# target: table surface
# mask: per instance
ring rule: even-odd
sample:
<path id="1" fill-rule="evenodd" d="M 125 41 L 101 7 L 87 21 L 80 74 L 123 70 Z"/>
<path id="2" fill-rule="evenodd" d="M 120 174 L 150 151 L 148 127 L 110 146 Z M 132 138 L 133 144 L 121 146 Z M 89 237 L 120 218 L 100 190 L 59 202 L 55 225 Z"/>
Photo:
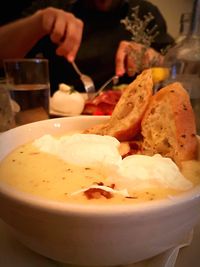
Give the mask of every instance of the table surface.
<path id="1" fill-rule="evenodd" d="M 8 231 L 4 222 L 0 219 L 0 266 L 5 267 L 65 267 L 73 267 L 66 264 L 57 263 L 31 251 L 15 239 Z M 180 250 L 175 266 L 176 267 L 200 267 L 200 252 L 199 254 L 200 246 L 200 222 L 195 228 L 192 243 L 188 246 Z M 150 265 L 140 264 L 134 264 L 129 267 L 146 267 Z"/>

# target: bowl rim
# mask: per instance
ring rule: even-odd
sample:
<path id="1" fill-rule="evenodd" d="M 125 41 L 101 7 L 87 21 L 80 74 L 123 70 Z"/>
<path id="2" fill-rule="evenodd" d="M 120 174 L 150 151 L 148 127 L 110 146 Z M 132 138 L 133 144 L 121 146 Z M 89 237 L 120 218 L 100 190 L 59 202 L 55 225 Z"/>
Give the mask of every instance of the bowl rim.
<path id="1" fill-rule="evenodd" d="M 180 205 L 194 201 L 200 198 L 200 185 L 195 187 L 188 191 L 183 192 L 176 196 L 170 196 L 164 199 L 138 203 L 129 204 L 125 203 L 113 204 L 99 204 L 71 203 L 63 202 L 40 197 L 40 196 L 31 195 L 30 193 L 23 192 L 16 189 L 12 186 L 0 181 L 0 198 L 2 194 L 2 196 L 11 200 L 31 207 L 37 209 L 49 211 L 62 214 L 67 212 L 67 213 L 80 215 L 111 216 L 119 216 L 125 215 L 136 212 L 139 214 L 144 213 L 155 212 L 159 210 L 163 210 Z M 108 116 L 91 116 L 80 116 L 68 117 L 56 118 L 35 122 L 20 126 L 16 128 L 12 129 L 0 134 L 0 143 L 5 137 L 15 135 L 15 132 L 19 133 L 24 130 L 39 127 L 37 126 L 47 125 L 60 128 L 62 124 L 67 121 L 74 120 L 95 120 L 99 119 L 101 121 L 108 119 Z M 30 137 L 30 141 L 32 140 Z"/>

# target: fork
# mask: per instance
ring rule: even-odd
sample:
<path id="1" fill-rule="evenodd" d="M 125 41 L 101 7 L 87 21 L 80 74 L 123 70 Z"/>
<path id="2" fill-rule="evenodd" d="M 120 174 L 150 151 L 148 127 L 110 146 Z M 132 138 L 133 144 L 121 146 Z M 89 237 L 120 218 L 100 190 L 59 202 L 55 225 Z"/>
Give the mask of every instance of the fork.
<path id="1" fill-rule="evenodd" d="M 88 95 L 89 99 L 95 92 L 95 86 L 93 81 L 91 77 L 87 75 L 82 73 L 74 61 L 73 60 L 72 65 L 73 67 L 76 72 L 79 76 L 84 86 L 85 90 Z"/>
<path id="2" fill-rule="evenodd" d="M 100 94 L 101 92 L 105 90 L 108 85 L 112 82 L 114 86 L 115 85 L 118 84 L 119 80 L 119 77 L 116 75 L 113 76 L 106 81 L 99 89 L 99 90 L 96 91 L 92 96 L 92 98 L 94 98 Z"/>

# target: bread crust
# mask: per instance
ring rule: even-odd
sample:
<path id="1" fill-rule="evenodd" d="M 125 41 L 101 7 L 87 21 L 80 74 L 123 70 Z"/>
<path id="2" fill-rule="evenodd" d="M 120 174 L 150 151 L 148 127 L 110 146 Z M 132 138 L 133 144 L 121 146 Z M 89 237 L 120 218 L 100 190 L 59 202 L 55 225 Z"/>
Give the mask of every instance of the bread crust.
<path id="1" fill-rule="evenodd" d="M 146 69 L 139 75 L 137 77 L 134 81 L 127 86 L 115 107 L 115 108 L 109 120 L 105 125 L 97 126 L 87 130 L 87 133 L 90 133 L 104 135 L 109 135 L 115 137 L 120 141 L 127 141 L 132 140 L 137 133 L 139 133 L 141 126 L 141 122 L 150 100 L 152 96 L 153 88 L 153 84 L 152 73 L 151 69 Z"/>
<path id="2" fill-rule="evenodd" d="M 85 134 L 94 134 L 101 135 L 105 135 L 106 129 L 109 128 L 109 122 L 106 122 L 106 123 L 94 125 L 94 126 L 87 129 L 82 132 Z"/>
<path id="3" fill-rule="evenodd" d="M 142 153 L 152 155 L 159 152 L 160 154 L 171 158 L 179 165 L 181 161 L 195 159 L 197 155 L 197 145 L 196 128 L 195 119 L 189 97 L 187 92 L 180 83 L 176 82 L 163 88 L 152 97 L 149 105 L 141 124 L 141 130 L 144 140 L 142 147 Z"/>

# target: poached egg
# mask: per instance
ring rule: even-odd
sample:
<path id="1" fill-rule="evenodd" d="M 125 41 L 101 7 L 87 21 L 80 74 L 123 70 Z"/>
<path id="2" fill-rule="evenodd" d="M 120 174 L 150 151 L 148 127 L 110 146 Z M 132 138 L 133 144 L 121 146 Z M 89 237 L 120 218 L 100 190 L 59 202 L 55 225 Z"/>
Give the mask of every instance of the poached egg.
<path id="1" fill-rule="evenodd" d="M 147 188 L 158 187 L 160 186 L 174 189 L 182 191 L 190 189 L 193 186 L 191 182 L 183 176 L 178 167 L 170 158 L 165 158 L 158 154 L 153 156 L 139 155 L 132 155 L 122 159 L 118 149 L 119 149 L 120 143 L 116 138 L 109 136 L 103 136 L 92 134 L 74 134 L 72 135 L 56 138 L 50 135 L 45 135 L 40 138 L 35 140 L 32 144 L 35 146 L 41 151 L 55 155 L 68 163 L 83 167 L 92 168 L 99 170 L 105 175 L 105 179 L 104 184 L 110 184 L 114 183 L 116 187 L 114 188 L 120 191 L 124 190 L 128 192 L 131 191 L 144 190 Z M 81 192 L 85 190 L 80 190 Z"/>

